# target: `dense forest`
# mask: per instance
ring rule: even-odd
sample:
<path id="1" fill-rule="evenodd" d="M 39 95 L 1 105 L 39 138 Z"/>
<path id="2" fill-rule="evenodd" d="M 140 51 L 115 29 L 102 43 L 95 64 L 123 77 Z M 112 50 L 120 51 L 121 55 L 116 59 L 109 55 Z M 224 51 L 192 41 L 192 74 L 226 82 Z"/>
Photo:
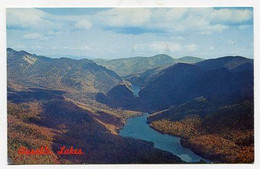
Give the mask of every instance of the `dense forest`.
<path id="1" fill-rule="evenodd" d="M 47 57 L 34 55 L 24 51 L 17 51 L 7 48 L 8 98 L 8 156 L 11 164 L 62 164 L 66 163 L 112 164 L 147 163 L 185 163 L 180 158 L 168 152 L 154 148 L 154 143 L 131 138 L 122 137 L 118 134 L 128 118 L 140 115 L 144 112 L 150 112 L 148 120 L 150 126 L 160 132 L 182 137 L 181 144 L 198 154 L 216 163 L 254 163 L 254 93 L 253 60 L 238 56 L 228 56 L 215 59 L 204 60 L 193 57 L 186 57 L 179 59 L 174 59 L 166 55 L 157 55 L 152 57 L 110 60 L 107 66 L 103 60 L 93 61 L 85 59 L 75 60 L 66 58 L 52 59 Z M 46 145 L 51 151 L 51 155 L 41 155 L 31 156 L 18 154 L 19 148 L 36 149 Z M 62 146 L 70 147 L 72 145 L 83 150 L 85 155 L 66 156 L 57 153 Z M 134 96 L 131 86 L 136 83 L 141 86 L 139 97 Z M 134 65 L 121 70 L 124 64 Z M 145 65 L 144 69 L 140 68 Z"/>
<path id="2" fill-rule="evenodd" d="M 176 113 L 176 119 L 174 113 L 177 108 L 173 108 L 168 112 L 172 112 L 172 116 L 161 120 L 157 120 L 153 121 L 151 115 L 151 127 L 161 132 L 182 137 L 181 142 L 184 146 L 190 148 L 195 152 L 215 162 L 221 163 L 225 162 L 232 163 L 252 163 L 254 160 L 254 118 L 253 114 L 254 110 L 253 104 L 250 101 L 246 101 L 238 104 L 224 106 L 218 109 L 214 108 L 213 109 L 205 110 L 207 115 L 203 116 L 204 115 L 195 114 L 178 119 L 178 115 Z M 192 110 L 187 109 L 183 111 L 187 112 Z"/>
<path id="3" fill-rule="evenodd" d="M 78 106 L 72 102 L 55 97 L 52 99 L 47 99 L 43 97 L 33 101 L 8 102 L 8 154 L 13 164 L 67 164 L 65 163 L 78 164 L 86 163 L 95 164 L 105 164 L 152 163 L 182 163 L 183 161 L 170 153 L 163 151 L 154 148 L 152 143 L 134 139 L 119 137 L 116 131 L 122 124 L 121 117 L 116 117 L 104 112 L 91 112 L 83 108 L 83 105 Z M 22 147 L 30 149 L 37 149 L 42 146 L 47 146 L 51 151 L 51 155 L 22 155 L 18 154 L 18 150 Z M 56 153 L 63 146 L 69 147 L 72 145 L 76 148 L 81 148 L 85 155 L 60 155 Z M 32 95 L 27 94 L 28 97 L 32 97 Z"/>

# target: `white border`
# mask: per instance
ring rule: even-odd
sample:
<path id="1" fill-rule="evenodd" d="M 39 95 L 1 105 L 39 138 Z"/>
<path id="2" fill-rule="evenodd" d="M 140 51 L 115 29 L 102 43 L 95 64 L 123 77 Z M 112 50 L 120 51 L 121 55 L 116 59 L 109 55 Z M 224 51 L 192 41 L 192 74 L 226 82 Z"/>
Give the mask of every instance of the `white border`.
<path id="1" fill-rule="evenodd" d="M 1 74 L 0 91 L 0 169 L 11 168 L 26 168 L 30 169 L 41 168 L 49 168 L 53 169 L 60 168 L 75 168 L 80 169 L 84 168 L 105 169 L 118 169 L 125 168 L 123 169 L 134 168 L 147 168 L 151 169 L 158 168 L 176 168 L 183 169 L 196 168 L 200 169 L 217 168 L 228 169 L 233 168 L 240 169 L 251 169 L 260 168 L 259 162 L 259 146 L 260 142 L 259 135 L 256 131 L 259 131 L 260 122 L 259 110 L 260 112 L 259 101 L 260 92 L 259 87 L 259 77 L 260 71 L 259 67 L 260 59 L 260 32 L 260 0 L 95 0 L 91 1 L 85 0 L 1 0 L 0 5 L 0 54 L 1 58 L 0 63 L 0 76 Z M 255 72 L 255 138 L 255 160 L 254 164 L 210 164 L 196 165 L 191 164 L 185 165 L 181 164 L 161 165 L 14 165 L 16 166 L 7 165 L 7 116 L 6 109 L 7 105 L 6 66 L 6 22 L 5 9 L 9 7 L 81 7 L 254 7 L 254 50 Z"/>

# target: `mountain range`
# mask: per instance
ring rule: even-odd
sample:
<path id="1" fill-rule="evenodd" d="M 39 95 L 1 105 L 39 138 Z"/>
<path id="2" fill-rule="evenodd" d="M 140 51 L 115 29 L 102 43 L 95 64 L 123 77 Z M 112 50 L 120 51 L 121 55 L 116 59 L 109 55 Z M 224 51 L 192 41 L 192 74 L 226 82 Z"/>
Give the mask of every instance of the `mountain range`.
<path id="1" fill-rule="evenodd" d="M 116 72 L 119 76 L 123 77 L 129 75 L 146 71 L 147 70 L 162 66 L 167 66 L 177 63 L 195 63 L 201 61 L 202 61 L 202 59 L 195 57 L 188 56 L 183 58 L 175 59 L 168 55 L 164 54 L 159 54 L 151 57 L 139 57 L 125 58 L 108 60 L 98 59 L 92 61 L 96 62 L 96 63 Z"/>
<path id="2" fill-rule="evenodd" d="M 153 144 L 150 142 L 128 138 L 124 138 L 118 135 L 118 131 L 124 124 L 126 119 L 141 114 L 140 112 L 130 111 L 120 108 L 112 108 L 104 104 L 95 101 L 95 96 L 102 94 L 114 99 L 119 96 L 124 97 L 124 95 L 117 95 L 118 88 L 122 92 L 127 92 L 126 101 L 133 96 L 131 92 L 123 80 L 114 72 L 85 59 L 81 60 L 74 60 L 66 58 L 55 59 L 34 55 L 24 51 L 17 51 L 7 48 L 8 102 L 7 108 L 8 130 L 8 156 L 12 164 L 105 164 L 158 163 L 184 163 L 181 159 L 171 153 L 154 148 Z M 37 149 L 43 145 L 47 146 L 53 155 L 32 158 L 29 156 L 21 156 L 17 153 L 19 148 L 23 146 L 29 149 Z M 60 155 L 56 153 L 62 146 L 80 148 L 86 154 L 83 156 L 76 156 Z"/>
<path id="3" fill-rule="evenodd" d="M 245 162 L 252 162 L 254 158 L 254 75 L 253 60 L 239 56 L 227 56 L 214 59 L 203 60 L 195 57 L 186 57 L 175 59 L 167 55 L 162 54 L 151 57 L 142 57 L 108 60 L 90 60 L 86 59 L 76 60 L 65 58 L 58 58 L 54 59 L 7 48 L 8 116 L 9 147 L 14 148 L 21 144 L 32 148 L 36 145 L 29 140 L 34 140 L 40 145 L 43 139 L 55 152 L 62 143 L 70 145 L 76 142 L 89 150 L 92 158 L 63 158 L 57 155 L 51 159 L 53 163 L 150 163 L 154 160 L 158 163 L 183 163 L 180 159 L 173 155 L 155 148 L 149 142 L 126 138 L 122 139 L 118 134 L 118 130 L 123 126 L 127 118 L 139 115 L 143 112 L 151 113 L 148 119 L 151 127 L 163 133 L 180 136 L 182 144 L 204 157 L 210 159 L 214 162 L 226 162 L 230 163 Z M 131 90 L 131 85 L 141 85 L 137 98 Z M 16 157 L 14 149 L 9 149 L 9 155 L 13 161 Z M 14 163 L 24 163 L 18 160 Z M 121 151 L 120 147 L 125 147 Z"/>
<path id="4" fill-rule="evenodd" d="M 163 133 L 180 136 L 182 145 L 205 157 L 217 163 L 252 163 L 254 160 L 254 81 L 253 60 L 238 56 L 228 56 L 226 57 L 206 60 L 195 64 L 187 64 L 179 63 L 162 70 L 160 73 L 149 80 L 139 93 L 140 102 L 143 104 L 147 111 L 153 112 L 148 119 L 151 127 Z"/>
<path id="5" fill-rule="evenodd" d="M 96 64 L 93 61 L 85 59 L 79 60 L 75 60 L 67 58 L 53 59 L 46 57 L 39 56 L 30 54 L 24 51 L 18 52 L 12 49 L 8 48 L 7 51 L 7 65 L 8 79 L 16 82 L 14 83 L 20 84 L 27 87 L 41 87 L 51 89 L 56 89 L 74 92 L 94 93 L 97 92 L 106 92 L 122 82 L 122 79 L 114 72 Z"/>
<path id="6" fill-rule="evenodd" d="M 195 64 L 189 64 L 179 63 L 162 70 L 157 76 L 149 80 L 149 83 L 144 86 L 139 93 L 139 98 L 143 105 L 149 109 L 147 110 L 156 111 L 167 108 L 172 105 L 177 105 L 191 100 L 197 97 L 201 97 L 202 96 L 210 100 L 214 101 L 215 104 L 219 104 L 230 103 L 248 98 L 253 98 L 253 60 L 240 57 L 222 57 L 222 58 L 206 60 Z"/>

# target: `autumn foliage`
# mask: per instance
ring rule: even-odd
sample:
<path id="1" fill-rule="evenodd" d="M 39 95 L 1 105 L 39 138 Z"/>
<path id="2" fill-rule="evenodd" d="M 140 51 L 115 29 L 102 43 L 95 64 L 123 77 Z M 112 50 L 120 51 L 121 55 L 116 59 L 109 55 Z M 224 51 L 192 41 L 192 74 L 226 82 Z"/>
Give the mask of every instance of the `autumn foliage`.
<path id="1" fill-rule="evenodd" d="M 174 115 L 169 119 L 165 119 L 153 121 L 150 126 L 159 131 L 165 133 L 182 137 L 181 143 L 186 147 L 190 148 L 195 152 L 215 162 L 221 163 L 225 162 L 232 163 L 250 163 L 254 162 L 254 146 L 253 113 L 253 104 L 249 102 L 243 102 L 243 103 L 230 106 L 226 106 L 221 108 L 216 112 L 203 117 L 198 115 L 188 116 L 180 120 L 174 120 Z"/>

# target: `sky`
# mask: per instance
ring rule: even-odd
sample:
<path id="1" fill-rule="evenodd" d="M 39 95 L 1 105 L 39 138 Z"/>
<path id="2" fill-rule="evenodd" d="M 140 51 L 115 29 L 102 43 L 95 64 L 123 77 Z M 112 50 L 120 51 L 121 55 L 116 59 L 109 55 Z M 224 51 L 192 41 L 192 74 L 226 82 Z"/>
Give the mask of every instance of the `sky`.
<path id="1" fill-rule="evenodd" d="M 213 58 L 225 56 L 241 56 L 253 58 L 253 8 L 210 8 L 205 8 L 8 8 L 6 13 L 7 21 L 7 46 L 16 50 L 24 50 L 30 53 L 50 57 L 68 57 L 76 59 L 85 58 L 96 58 L 109 59 L 133 57 L 140 56 L 147 57 L 159 54 L 167 54 L 175 58 L 186 56 L 193 56 L 203 58 Z"/>

